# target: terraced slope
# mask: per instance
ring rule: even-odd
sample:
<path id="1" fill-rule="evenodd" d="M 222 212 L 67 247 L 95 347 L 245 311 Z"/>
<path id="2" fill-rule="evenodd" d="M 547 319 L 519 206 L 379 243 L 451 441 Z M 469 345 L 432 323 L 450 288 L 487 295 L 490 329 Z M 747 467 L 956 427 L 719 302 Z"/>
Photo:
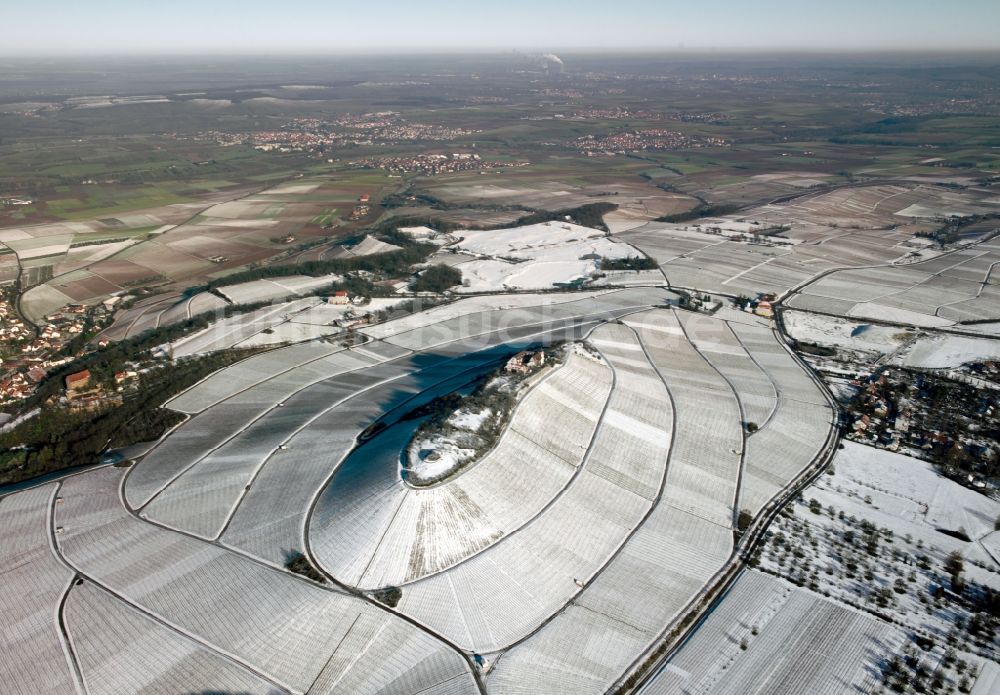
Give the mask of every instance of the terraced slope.
<path id="1" fill-rule="evenodd" d="M 832 417 L 824 395 L 768 327 L 745 315 L 726 320 L 664 308 L 670 292 L 637 288 L 501 310 L 443 312 L 439 323 L 408 320 L 351 349 L 317 341 L 261 354 L 211 376 L 168 404 L 192 416 L 131 469 L 103 467 L 0 499 L 0 554 L 10 568 L 1 602 L 17 628 L 0 661 L 0 673 L 23 692 L 474 693 L 604 693 L 634 666 L 733 559 L 735 521 L 741 509 L 757 511 L 805 470 L 825 445 Z M 426 488 L 409 487 L 398 464 L 413 424 L 403 417 L 415 407 L 462 386 L 523 348 L 571 340 L 563 364 L 535 379 L 494 450 L 449 480 Z M 291 550 L 301 552 L 329 578 L 323 586 L 283 569 Z M 401 591 L 393 608 L 375 601 L 375 590 L 391 586 Z"/>

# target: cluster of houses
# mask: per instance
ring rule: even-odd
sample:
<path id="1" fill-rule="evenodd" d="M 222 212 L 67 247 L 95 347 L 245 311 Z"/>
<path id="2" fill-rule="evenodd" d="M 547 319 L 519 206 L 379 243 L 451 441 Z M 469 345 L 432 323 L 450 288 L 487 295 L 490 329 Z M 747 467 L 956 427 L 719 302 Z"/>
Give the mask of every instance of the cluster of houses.
<path id="1" fill-rule="evenodd" d="M 353 329 L 370 324 L 373 320 L 373 316 L 367 311 L 349 310 L 340 318 L 336 319 L 333 323 L 335 326 L 346 329 Z M 329 295 L 326 300 L 328 304 L 335 305 L 351 305 L 357 307 L 363 306 L 369 302 L 369 298 L 359 295 L 352 298 L 346 290 L 337 290 Z"/>
<path id="2" fill-rule="evenodd" d="M 359 197 L 358 204 L 353 208 L 349 218 L 350 221 L 356 221 L 365 217 L 370 213 L 370 194 L 364 194 Z"/>
<path id="3" fill-rule="evenodd" d="M 505 371 L 509 373 L 522 374 L 527 374 L 543 366 L 545 362 L 545 355 L 544 351 L 536 351 L 534 352 L 525 350 L 518 353 L 511 357 L 507 362 L 505 366 Z"/>
<path id="4" fill-rule="evenodd" d="M 95 382 L 90 371 L 86 369 L 67 375 L 64 381 L 66 400 L 70 407 L 78 409 L 89 409 L 112 403 L 122 403 L 122 393 L 128 384 L 137 384 L 139 373 L 133 369 L 128 368 L 114 374 L 114 381 L 116 388 L 114 392 L 106 391 L 100 384 Z"/>
<path id="5" fill-rule="evenodd" d="M 448 173 L 525 166 L 528 162 L 502 161 L 485 161 L 477 154 L 465 152 L 446 154 L 423 154 L 389 157 L 371 157 L 351 163 L 364 168 L 381 169 L 397 176 L 407 173 L 418 173 L 429 176 Z"/>
<path id="6" fill-rule="evenodd" d="M 750 313 L 767 318 L 773 318 L 774 314 L 774 309 L 773 305 L 776 300 L 775 294 L 764 293 L 755 298 L 743 296 L 739 297 L 735 300 L 736 305 L 745 312 Z"/>
<path id="7" fill-rule="evenodd" d="M 19 400 L 31 395 L 37 386 L 50 371 L 69 362 L 73 358 L 61 354 L 67 343 L 86 332 L 88 324 L 108 319 L 120 297 L 112 297 L 104 303 L 91 307 L 79 304 L 72 304 L 57 312 L 45 317 L 45 322 L 34 329 L 25 324 L 18 316 L 12 304 L 6 300 L 0 300 L 0 348 L 4 357 L 0 361 L 0 403 L 7 403 Z"/>
<path id="8" fill-rule="evenodd" d="M 677 131 L 655 128 L 637 131 L 617 133 L 601 137 L 593 135 L 582 136 L 568 143 L 589 156 L 624 154 L 637 151 L 668 151 L 680 149 L 690 149 L 708 147 L 725 147 L 732 144 L 724 138 L 695 136 Z"/>
<path id="9" fill-rule="evenodd" d="M 34 390 L 36 382 L 32 381 L 29 372 L 14 371 L 6 374 L 0 379 L 0 403 L 6 403 L 22 399 L 30 395 Z M 35 370 L 40 369 L 35 366 Z"/>
<path id="10" fill-rule="evenodd" d="M 925 374 L 911 370 L 885 370 L 853 382 L 858 389 L 849 407 L 848 438 L 892 451 L 902 451 L 961 470 L 978 472 L 967 481 L 980 487 L 986 484 L 979 473 L 997 470 L 1000 448 L 988 433 L 1000 426 L 1000 407 L 995 389 L 982 390 L 937 374 Z"/>
<path id="11" fill-rule="evenodd" d="M 5 300 L 0 300 L 0 341 L 5 343 L 22 340 L 30 337 L 32 333 L 19 318 L 10 303 Z"/>
<path id="12" fill-rule="evenodd" d="M 42 381 L 49 370 L 66 363 L 68 359 L 57 355 L 65 342 L 83 331 L 83 322 L 72 314 L 65 316 L 61 314 L 50 318 L 50 322 L 40 328 L 37 334 L 19 318 L 10 302 L 3 299 L 0 303 L 0 344 L 6 357 L 0 360 L 0 403 L 8 403 L 25 398 L 33 393 L 37 384 Z"/>

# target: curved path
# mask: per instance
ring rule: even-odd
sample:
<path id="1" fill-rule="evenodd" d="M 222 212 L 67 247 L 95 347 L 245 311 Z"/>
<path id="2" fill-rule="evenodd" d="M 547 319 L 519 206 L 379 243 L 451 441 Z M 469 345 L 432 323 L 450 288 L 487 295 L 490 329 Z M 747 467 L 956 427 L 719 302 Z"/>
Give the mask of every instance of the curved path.
<path id="1" fill-rule="evenodd" d="M 740 508 L 761 509 L 755 530 L 775 512 L 774 503 L 813 460 L 829 408 L 801 367 L 767 328 L 656 308 L 671 296 L 660 288 L 636 288 L 554 305 L 479 312 L 346 349 L 318 342 L 272 351 L 218 372 L 170 404 L 193 416 L 128 472 L 105 466 L 0 499 L 0 516 L 17 495 L 44 495 L 49 552 L 55 554 L 47 636 L 71 690 L 99 693 L 163 687 L 261 692 L 483 693 L 604 692 L 638 664 L 729 569 L 741 546 L 734 545 L 734 526 Z M 523 347 L 585 338 L 597 356 L 574 352 L 524 397 L 498 447 L 478 464 L 439 486 L 414 490 L 399 481 L 398 449 L 405 439 L 399 420 L 415 406 L 454 389 Z M 301 551 L 332 580 L 322 587 L 283 570 L 288 551 Z M 402 586 L 400 603 L 389 609 L 362 592 L 389 584 Z M 786 418 L 813 408 L 817 426 L 797 435 Z M 384 424 L 382 433 L 358 447 L 359 436 L 376 421 Z M 118 633 L 129 636 L 120 649 L 108 651 Z M 760 421 L 757 434 L 745 433 L 746 420 Z"/>
<path id="2" fill-rule="evenodd" d="M 312 551 L 325 570 L 342 582 L 362 588 L 402 585 L 441 571 L 474 554 L 523 525 L 567 485 L 585 455 L 611 387 L 611 370 L 593 359 L 575 353 L 522 399 L 497 446 L 477 463 L 440 485 L 414 489 L 400 476 L 400 451 L 407 446 L 409 427 L 383 433 L 345 459 L 315 506 L 309 529 Z"/>

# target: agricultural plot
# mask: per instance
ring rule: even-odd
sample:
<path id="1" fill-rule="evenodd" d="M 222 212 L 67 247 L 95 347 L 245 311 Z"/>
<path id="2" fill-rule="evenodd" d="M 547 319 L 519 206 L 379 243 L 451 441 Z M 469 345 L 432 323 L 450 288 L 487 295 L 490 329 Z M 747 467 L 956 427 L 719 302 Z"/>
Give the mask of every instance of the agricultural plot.
<path id="1" fill-rule="evenodd" d="M 17 257 L 14 253 L 6 250 L 6 247 L 0 245 L 0 286 L 8 285 L 16 282 L 20 274 L 20 269 Z"/>
<path id="2" fill-rule="evenodd" d="M 736 394 L 720 373 L 690 343 L 676 314 L 658 311 L 630 317 L 625 322 L 637 330 L 660 373 L 667 382 L 678 413 L 678 433 L 671 456 L 670 470 L 665 498 L 670 504 L 695 517 L 728 529 L 732 527 L 743 444 L 741 423 L 743 419 Z"/>
<path id="3" fill-rule="evenodd" d="M 317 298 L 307 298 L 269 306 L 249 312 L 237 314 L 214 322 L 204 329 L 185 336 L 169 344 L 167 348 L 174 357 L 183 357 L 231 348 L 263 331 L 269 330 L 288 321 L 291 316 L 319 304 L 324 300 Z"/>
<path id="4" fill-rule="evenodd" d="M 398 470 L 398 447 L 384 447 L 389 456 L 376 456 L 370 453 L 347 459 L 320 498 L 310 524 L 310 542 L 318 561 L 339 581 L 365 589 L 404 584 L 446 569 L 524 525 L 564 489 L 578 468 L 587 449 L 581 443 L 591 440 L 611 387 L 611 371 L 598 361 L 573 353 L 565 365 L 532 389 L 517 409 L 502 439 L 490 453 L 463 474 L 430 488 L 414 488 L 401 479 Z"/>
<path id="5" fill-rule="evenodd" d="M 884 185 L 844 188 L 753 208 L 731 216 L 680 223 L 652 223 L 615 235 L 656 259 L 672 285 L 729 294 L 785 293 L 827 270 L 844 267 L 881 265 L 899 260 L 921 249 L 924 256 L 933 254 L 923 245 L 914 245 L 913 234 L 938 229 L 939 210 L 958 210 L 963 216 L 996 212 L 996 203 L 978 192 L 955 192 L 944 188 L 922 185 Z M 957 295 L 953 316 L 964 310 L 975 311 L 960 304 Z M 823 292 L 820 296 L 843 300 L 837 293 Z M 909 210 L 918 200 L 926 204 L 923 209 Z M 861 283 L 871 283 L 866 271 L 860 273 Z"/>
<path id="6" fill-rule="evenodd" d="M 770 403 L 759 370 L 738 374 L 718 356 L 740 353 L 732 338 L 723 337 L 725 328 L 700 325 L 715 319 L 687 317 L 683 323 L 671 313 L 660 310 L 627 317 L 624 322 L 636 331 L 644 350 L 669 389 L 676 420 L 666 477 L 657 504 L 601 572 L 543 628 L 501 655 L 487 681 L 490 692 L 505 693 L 557 692 L 604 692 L 653 643 L 673 617 L 699 595 L 699 591 L 724 564 L 733 545 L 732 526 L 742 448 L 740 399 L 744 394 L 761 409 Z M 733 377 L 734 389 L 722 375 L 721 369 Z M 709 359 L 720 359 L 720 370 Z"/>
<path id="7" fill-rule="evenodd" d="M 610 292 L 578 294 L 568 301 L 543 302 L 534 306 L 513 304 L 510 308 L 464 313 L 427 325 L 410 328 L 387 336 L 385 341 L 408 349 L 423 350 L 462 338 L 486 336 L 498 331 L 502 332 L 529 325 L 553 325 L 580 316 L 581 312 L 616 312 L 630 308 L 636 310 L 645 306 L 667 304 L 676 300 L 676 295 L 665 290 L 654 288 L 632 288 Z M 567 296 L 557 294 L 553 295 L 525 295 L 537 297 Z M 457 307 L 479 306 L 458 304 Z M 445 316 L 451 316 L 442 306 Z"/>
<path id="8" fill-rule="evenodd" d="M 682 193 L 667 192 L 649 183 L 641 184 L 606 182 L 599 185 L 570 185 L 564 182 L 548 179 L 546 175 L 532 174 L 530 170 L 496 178 L 485 185 L 480 177 L 458 176 L 449 177 L 446 183 L 427 186 L 428 193 L 454 206 L 463 205 L 523 206 L 528 208 L 555 211 L 573 208 L 588 204 L 614 202 L 619 208 L 605 216 L 605 222 L 612 231 L 628 229 L 659 217 L 685 212 L 697 206 L 696 199 Z M 488 223 L 480 218 L 484 213 L 472 210 L 469 214 L 480 226 Z"/>
<path id="9" fill-rule="evenodd" d="M 478 208 L 465 208 L 459 207 L 433 211 L 434 218 L 447 222 L 453 223 L 459 226 L 496 227 L 513 223 L 525 215 L 522 210 L 485 210 Z M 388 210 L 386 214 L 386 219 L 407 219 L 426 216 L 429 211 L 426 207 L 405 206 Z"/>
<path id="10" fill-rule="evenodd" d="M 735 516 L 745 498 L 753 439 L 773 430 L 774 446 L 816 453 L 827 430 L 797 433 L 775 425 L 784 406 L 827 408 L 811 381 L 757 319 L 731 311 L 718 318 L 658 309 L 676 297 L 659 287 L 598 292 L 468 298 L 369 328 L 371 341 L 347 348 L 316 340 L 263 353 L 229 366 L 174 398 L 167 407 L 193 416 L 152 449 L 122 480 L 122 469 L 102 468 L 64 480 L 55 512 L 58 550 L 87 581 L 67 602 L 67 626 L 84 682 L 100 692 L 181 684 L 244 691 L 471 692 L 468 655 L 486 654 L 486 689 L 490 693 L 604 692 L 650 649 L 732 557 Z M 566 340 L 590 343 L 568 351 L 565 361 L 534 380 L 493 449 L 457 476 L 427 487 L 411 487 L 398 463 L 416 423 L 409 415 L 437 397 L 459 390 L 522 349 Z M 302 551 L 330 577 L 367 593 L 398 586 L 398 611 L 414 622 L 406 623 L 357 596 L 332 591 L 281 571 L 291 551 Z M 285 324 L 327 320 L 327 305 L 305 302 Z M 118 661 L 108 651 L 112 633 L 132 636 Z M 759 419 L 761 429 L 747 440 L 745 421 Z"/>
<path id="11" fill-rule="evenodd" d="M 409 331 L 428 327 L 440 322 L 486 311 L 505 310 L 577 301 L 598 296 L 601 291 L 591 292 L 553 293 L 539 294 L 487 295 L 466 298 L 413 313 L 409 316 L 359 329 L 363 334 L 378 339 L 386 339 L 392 336 Z"/>
<path id="12" fill-rule="evenodd" d="M 308 297 L 274 304 L 251 312 L 239 313 L 214 321 L 207 327 L 170 343 L 167 348 L 175 358 L 234 348 L 257 347 L 301 342 L 335 336 L 345 331 L 339 324 L 344 321 L 350 322 L 375 312 L 389 310 L 402 301 L 390 298 L 374 298 L 362 306 L 347 304 L 330 304 L 322 297 Z"/>
<path id="13" fill-rule="evenodd" d="M 660 285 L 664 284 L 664 275 L 658 270 L 601 270 L 602 277 L 594 281 L 593 286 L 616 286 L 620 287 Z"/>
<path id="14" fill-rule="evenodd" d="M 462 271 L 463 281 L 459 291 L 468 292 L 494 291 L 498 288 L 507 289 L 549 289 L 555 286 L 581 285 L 589 282 L 599 269 L 599 262 L 602 257 L 617 259 L 640 255 L 630 245 L 617 242 L 601 231 L 565 222 L 547 222 L 516 228 L 486 231 L 460 230 L 454 233 L 461 239 L 431 259 L 444 258 L 454 251 L 478 257 L 455 266 Z"/>
<path id="15" fill-rule="evenodd" d="M 684 329 L 690 341 L 695 347 L 729 383 L 736 393 L 741 405 L 744 425 L 749 429 L 752 422 L 758 427 L 765 427 L 778 406 L 778 393 L 775 384 L 761 366 L 747 350 L 728 323 L 697 315 L 684 316 Z"/>
<path id="16" fill-rule="evenodd" d="M 77 680 L 73 671 L 69 648 L 61 634 L 58 622 L 57 607 L 72 583 L 74 571 L 58 560 L 51 547 L 49 539 L 50 528 L 49 517 L 56 489 L 54 485 L 47 485 L 0 499 L 0 564 L 4 569 L 2 590 L 0 594 L 0 610 L 4 616 L 4 648 L 0 657 L 0 679 L 5 689 L 15 695 L 32 695 L 43 692 L 74 692 Z"/>
<path id="17" fill-rule="evenodd" d="M 322 226 L 328 225 L 332 225 L 336 219 L 337 212 L 337 208 L 328 208 L 312 219 L 310 223 Z"/>
<path id="18" fill-rule="evenodd" d="M 67 628 L 80 669 L 86 691 L 93 695 L 112 695 L 123 692 L 190 691 L 234 691 L 266 695 L 285 691 L 240 665 L 189 637 L 162 624 L 93 584 L 81 584 L 69 593 L 65 609 Z"/>
<path id="19" fill-rule="evenodd" d="M 36 278 L 40 284 L 24 294 L 23 301 L 27 316 L 35 321 L 71 302 L 92 304 L 136 286 L 160 286 L 178 293 L 193 284 L 204 282 L 250 263 L 263 261 L 287 250 L 283 240 L 291 236 L 307 238 L 322 236 L 323 227 L 311 221 L 324 211 L 323 203 L 345 194 L 335 183 L 281 184 L 263 191 L 246 188 L 210 193 L 197 203 L 180 203 L 116 218 L 0 230 L 0 240 L 9 239 L 11 247 L 29 263 L 42 264 L 49 270 Z M 233 290 L 237 303 L 293 296 L 303 290 L 293 282 L 291 287 L 259 286 Z"/>
<path id="20" fill-rule="evenodd" d="M 979 659 L 995 660 L 997 640 L 991 629 L 978 626 L 985 617 L 974 596 L 999 587 L 997 557 L 991 553 L 994 524 L 1000 503 L 941 476 L 926 463 L 906 456 L 847 442 L 833 461 L 834 468 L 803 493 L 803 499 L 781 515 L 752 561 L 768 573 L 781 576 L 902 628 L 918 642 L 929 639 L 918 652 L 925 669 L 941 682 L 933 691 L 944 692 L 944 685 L 968 689 L 968 681 L 976 676 Z M 963 560 L 962 588 L 950 578 L 948 567 L 954 556 Z M 788 539 L 793 538 L 799 555 L 790 563 Z"/>
<path id="21" fill-rule="evenodd" d="M 366 235 L 363 240 L 352 246 L 342 246 L 337 252 L 322 256 L 323 259 L 330 258 L 356 258 L 365 256 L 396 252 L 403 248 L 380 240 L 370 235 Z"/>
<path id="22" fill-rule="evenodd" d="M 343 686 L 358 692 L 375 692 L 398 679 L 416 692 L 461 676 L 472 682 L 465 659 L 415 628 L 357 598 L 331 591 L 287 573 L 269 568 L 230 551 L 148 524 L 130 515 L 119 503 L 120 469 L 104 468 L 62 483 L 63 503 L 57 507 L 55 523 L 62 527 L 58 550 L 90 581 L 113 592 L 138 609 L 189 635 L 207 648 L 263 675 L 277 690 L 327 692 Z M 132 675 L 125 669 L 115 674 L 119 693 Z M 109 642 L 113 635 L 98 631 L 109 623 L 96 623 L 96 639 Z M 187 657 L 185 671 L 195 667 L 199 660 Z M 172 557 L 171 563 L 156 563 L 159 557 Z"/>
<path id="23" fill-rule="evenodd" d="M 640 692 L 646 695 L 740 695 L 748 692 L 790 695 L 805 693 L 829 694 L 851 692 L 873 692 L 878 685 L 883 661 L 903 646 L 904 634 L 897 628 L 784 581 L 756 571 L 749 571 L 743 574 L 723 600 L 677 654 L 669 660 Z"/>
<path id="24" fill-rule="evenodd" d="M 263 469 L 236 512 L 221 539 L 260 556 L 280 561 L 279 548 L 301 544 L 312 500 L 356 444 L 360 434 L 381 417 L 389 426 L 407 412 L 438 395 L 447 394 L 521 349 L 542 343 L 578 337 L 594 326 L 596 321 L 543 328 L 528 327 L 494 339 L 491 343 L 457 341 L 452 345 L 390 361 L 347 378 L 331 381 L 325 389 L 327 393 L 319 403 L 306 392 L 305 404 L 318 411 L 309 423 L 288 440 L 287 451 L 278 451 Z M 288 461 L 296 461 L 296 466 L 281 465 Z"/>
<path id="25" fill-rule="evenodd" d="M 228 305 L 225 300 L 211 292 L 201 292 L 186 298 L 176 294 L 156 295 L 136 301 L 131 307 L 117 311 L 114 316 L 114 322 L 100 334 L 100 338 L 105 338 L 112 341 L 119 341 L 134 337 L 146 330 L 169 326 L 199 315 L 221 313 Z"/>
<path id="26" fill-rule="evenodd" d="M 590 312 L 601 317 L 627 311 L 638 302 L 660 301 L 660 295 L 643 297 L 641 292 L 619 298 L 620 306 L 612 303 L 578 304 L 560 320 L 521 326 L 470 341 L 458 341 L 430 352 L 408 355 L 408 350 L 380 341 L 326 357 L 337 349 L 325 343 L 307 343 L 253 357 L 203 381 L 171 402 L 170 407 L 187 412 L 203 412 L 147 457 L 148 467 L 138 468 L 125 493 L 134 506 L 142 506 L 166 487 L 164 501 L 150 507 L 148 514 L 163 510 L 165 520 L 208 535 L 227 519 L 223 540 L 282 563 L 282 549 L 302 546 L 301 526 L 312 496 L 354 444 L 356 436 L 375 419 L 439 384 L 451 384 L 467 371 L 479 369 L 536 338 L 585 330 L 594 322 L 577 323 Z M 221 466 L 217 481 L 205 487 L 202 483 L 216 466 Z M 354 365 L 338 377 L 345 359 Z M 202 498 L 200 503 L 189 503 L 189 495 Z"/>
<path id="27" fill-rule="evenodd" d="M 777 398 L 775 409 L 752 433 L 748 433 L 745 450 L 744 484 L 741 493 L 740 507 L 756 515 L 768 501 L 799 476 L 830 442 L 829 436 L 835 424 L 833 411 L 822 390 L 793 359 L 790 354 L 777 340 L 771 330 L 759 326 L 733 325 L 732 329 L 755 363 L 761 368 L 773 385 Z"/>
<path id="28" fill-rule="evenodd" d="M 634 332 L 622 326 L 607 324 L 596 329 L 590 338 L 615 372 L 615 385 L 580 471 L 564 490 L 528 526 L 499 540 L 474 557 L 444 573 L 416 581 L 405 587 L 400 609 L 478 653 L 496 651 L 523 638 L 580 591 L 602 567 L 651 508 L 662 483 L 671 438 L 672 414 L 668 393 L 645 358 Z M 475 598 L 486 594 L 495 599 L 485 604 Z M 511 576 L 500 568 L 518 568 L 518 576 Z"/>
<path id="29" fill-rule="evenodd" d="M 24 265 L 30 265 L 42 263 L 51 267 L 53 275 L 59 276 L 116 254 L 125 248 L 184 221 L 212 202 L 211 196 L 203 202 L 178 203 L 139 210 L 132 214 L 104 217 L 85 220 L 47 223 L 0 229 L 0 241 L 16 252 Z"/>
<path id="30" fill-rule="evenodd" d="M 921 262 L 902 266 L 834 272 L 803 287 L 787 302 L 790 307 L 827 312 L 861 320 L 867 319 L 923 327 L 948 327 L 968 321 L 983 321 L 1000 318 L 1000 276 L 993 271 L 1000 263 L 1000 242 L 992 240 Z"/>
<path id="31" fill-rule="evenodd" d="M 275 410 L 274 417 L 293 418 L 277 405 L 308 386 L 343 373 L 371 365 L 375 362 L 370 356 L 340 349 L 324 343 L 309 343 L 257 356 L 234 365 L 232 370 L 210 377 L 169 403 L 174 410 L 194 409 L 205 412 L 190 422 L 177 436 L 152 452 L 146 459 L 148 463 L 131 476 L 126 487 L 126 498 L 136 507 L 145 506 L 163 488 L 222 447 L 223 454 L 227 442 L 265 415 Z M 205 514 L 211 511 L 192 504 L 188 512 Z M 231 464 L 247 466 L 248 461 L 234 456 Z M 293 366 L 282 361 L 290 358 L 302 360 Z M 196 485 L 190 489 L 197 494 L 210 494 L 209 490 L 199 492 Z M 225 400 L 220 407 L 209 407 L 217 402 Z M 309 411 L 299 417 L 309 418 Z M 224 483 L 220 474 L 218 484 Z"/>
<path id="32" fill-rule="evenodd" d="M 301 276 L 289 276 L 276 279 L 260 280 L 221 287 L 219 292 L 234 304 L 250 304 L 259 302 L 283 300 L 292 296 L 308 294 L 313 291 L 327 287 L 342 279 L 337 274 L 317 277 Z"/>

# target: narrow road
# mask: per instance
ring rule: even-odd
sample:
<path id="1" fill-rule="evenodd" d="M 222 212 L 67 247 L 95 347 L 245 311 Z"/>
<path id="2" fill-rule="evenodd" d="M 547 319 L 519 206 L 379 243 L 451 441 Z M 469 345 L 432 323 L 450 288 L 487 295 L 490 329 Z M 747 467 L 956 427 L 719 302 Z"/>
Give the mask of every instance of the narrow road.
<path id="1" fill-rule="evenodd" d="M 829 390 L 815 372 L 791 349 L 782 323 L 777 320 L 774 331 L 784 349 L 818 387 L 828 401 L 834 415 L 826 440 L 817 456 L 805 469 L 765 506 L 737 543 L 730 559 L 717 573 L 703 591 L 679 614 L 679 618 L 665 628 L 660 639 L 625 672 L 608 692 L 616 695 L 641 692 L 645 686 L 668 666 L 671 659 L 725 596 L 745 569 L 748 561 L 763 539 L 770 524 L 781 510 L 821 475 L 835 455 L 840 436 L 838 424 L 840 409 Z"/>

